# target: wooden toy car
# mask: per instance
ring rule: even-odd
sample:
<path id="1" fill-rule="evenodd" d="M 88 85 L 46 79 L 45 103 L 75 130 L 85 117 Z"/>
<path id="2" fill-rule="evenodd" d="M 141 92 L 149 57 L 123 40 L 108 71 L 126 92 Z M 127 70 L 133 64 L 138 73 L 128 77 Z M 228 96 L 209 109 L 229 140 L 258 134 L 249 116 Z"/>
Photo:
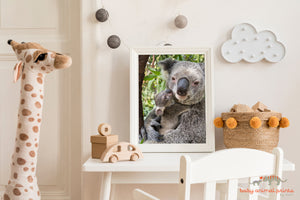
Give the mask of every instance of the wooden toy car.
<path id="1" fill-rule="evenodd" d="M 114 145 L 105 150 L 102 155 L 100 159 L 103 162 L 107 162 L 114 163 L 118 161 L 125 160 L 135 161 L 141 158 L 143 158 L 142 152 L 135 146 L 127 142 L 121 142 L 119 143 Z"/>

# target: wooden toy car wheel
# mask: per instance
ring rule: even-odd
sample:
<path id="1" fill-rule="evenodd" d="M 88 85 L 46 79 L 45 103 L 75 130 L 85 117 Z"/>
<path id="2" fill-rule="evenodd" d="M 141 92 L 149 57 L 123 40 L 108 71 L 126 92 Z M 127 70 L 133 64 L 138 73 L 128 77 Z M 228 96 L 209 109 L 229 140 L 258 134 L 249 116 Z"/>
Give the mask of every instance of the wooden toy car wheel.
<path id="1" fill-rule="evenodd" d="M 139 158 L 138 154 L 135 153 L 131 155 L 130 159 L 131 161 L 135 161 L 139 159 Z"/>
<path id="2" fill-rule="evenodd" d="M 116 155 L 112 155 L 111 157 L 110 155 L 109 161 L 110 163 L 114 163 L 118 161 L 118 157 Z"/>

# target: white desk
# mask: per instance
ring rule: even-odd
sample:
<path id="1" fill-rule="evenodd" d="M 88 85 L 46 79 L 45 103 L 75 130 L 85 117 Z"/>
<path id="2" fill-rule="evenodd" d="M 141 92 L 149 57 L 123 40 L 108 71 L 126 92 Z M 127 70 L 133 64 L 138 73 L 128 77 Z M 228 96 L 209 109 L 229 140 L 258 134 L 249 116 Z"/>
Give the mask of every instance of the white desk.
<path id="1" fill-rule="evenodd" d="M 144 153 L 144 159 L 135 162 L 129 161 L 123 161 L 115 163 L 103 163 L 98 159 L 89 159 L 83 164 L 82 168 L 82 172 L 96 172 L 103 173 L 102 180 L 101 190 L 100 195 L 100 200 L 109 200 L 110 194 L 111 184 L 137 184 L 135 183 L 144 184 L 151 184 L 155 183 L 160 184 L 165 184 L 178 183 L 179 167 L 179 161 L 181 155 L 189 155 L 192 159 L 199 159 L 204 156 L 210 153 Z M 283 167 L 283 171 L 294 171 L 295 167 L 294 163 L 284 159 Z"/>

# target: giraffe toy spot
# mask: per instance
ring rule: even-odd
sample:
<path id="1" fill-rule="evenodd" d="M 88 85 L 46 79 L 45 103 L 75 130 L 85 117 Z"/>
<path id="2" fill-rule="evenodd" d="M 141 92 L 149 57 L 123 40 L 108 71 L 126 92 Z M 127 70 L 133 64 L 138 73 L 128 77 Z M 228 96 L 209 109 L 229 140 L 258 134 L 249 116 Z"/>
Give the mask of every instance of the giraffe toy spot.
<path id="1" fill-rule="evenodd" d="M 14 195 L 19 196 L 21 195 L 21 193 L 19 189 L 18 188 L 14 188 L 13 193 Z"/>
<path id="2" fill-rule="evenodd" d="M 29 63 L 31 61 L 32 57 L 33 56 L 29 55 L 26 57 L 26 62 Z"/>
<path id="3" fill-rule="evenodd" d="M 30 143 L 26 143 L 26 146 L 29 147 L 33 144 Z"/>
<path id="4" fill-rule="evenodd" d="M 30 122 L 33 122 L 34 120 L 34 118 L 30 117 L 32 118 L 28 118 L 29 123 Z"/>
<path id="5" fill-rule="evenodd" d="M 39 77 L 38 76 L 37 81 L 39 84 L 43 84 L 43 81 L 41 77 Z"/>
<path id="6" fill-rule="evenodd" d="M 27 179 L 30 184 L 31 182 L 32 184 L 33 180 L 32 176 L 28 176 Z"/>
<path id="7" fill-rule="evenodd" d="M 35 126 L 31 129 L 36 133 L 40 130 L 39 129 L 38 126 Z"/>
<path id="8" fill-rule="evenodd" d="M 22 124 L 20 122 L 18 125 L 19 130 L 22 126 Z"/>
<path id="9" fill-rule="evenodd" d="M 10 197 L 6 194 L 4 194 L 4 200 L 10 200 Z"/>
<path id="10" fill-rule="evenodd" d="M 27 109 L 23 109 L 22 112 L 23 117 L 24 116 L 28 116 L 32 114 L 32 112 L 31 111 Z"/>
<path id="11" fill-rule="evenodd" d="M 37 94 L 36 93 L 32 93 L 31 96 L 33 97 L 37 97 Z"/>
<path id="12" fill-rule="evenodd" d="M 18 147 L 16 147 L 16 152 L 17 154 L 20 150 L 20 148 Z"/>
<path id="13" fill-rule="evenodd" d="M 35 152 L 34 151 L 30 151 L 29 154 L 31 157 L 35 157 Z"/>
<path id="14" fill-rule="evenodd" d="M 16 184 L 15 187 L 22 187 L 24 186 L 20 184 Z"/>
<path id="15" fill-rule="evenodd" d="M 22 99 L 20 103 L 23 104 L 25 103 L 25 99 Z"/>
<path id="16" fill-rule="evenodd" d="M 23 74 L 22 77 L 23 81 L 26 77 L 26 74 Z"/>
<path id="17" fill-rule="evenodd" d="M 29 138 L 27 134 L 21 133 L 19 137 L 22 141 L 25 141 Z"/>
<path id="18" fill-rule="evenodd" d="M 28 171 L 29 168 L 28 167 L 24 167 L 23 169 L 25 172 Z"/>
<path id="19" fill-rule="evenodd" d="M 17 158 L 17 163 L 20 165 L 24 165 L 26 162 L 27 161 L 22 158 Z"/>
<path id="20" fill-rule="evenodd" d="M 37 108 L 41 108 L 41 103 L 37 101 L 35 104 L 35 105 Z"/>
<path id="21" fill-rule="evenodd" d="M 14 173 L 13 176 L 16 180 L 18 178 L 18 174 L 16 173 Z"/>
<path id="22" fill-rule="evenodd" d="M 26 91 L 32 91 L 33 90 L 33 86 L 29 84 L 25 84 L 24 89 Z"/>

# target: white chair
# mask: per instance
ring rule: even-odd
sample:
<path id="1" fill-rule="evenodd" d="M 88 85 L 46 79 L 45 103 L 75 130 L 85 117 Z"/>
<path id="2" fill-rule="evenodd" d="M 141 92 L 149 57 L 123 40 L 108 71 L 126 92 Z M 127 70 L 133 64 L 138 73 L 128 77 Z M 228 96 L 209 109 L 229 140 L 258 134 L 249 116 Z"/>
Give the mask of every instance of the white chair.
<path id="1" fill-rule="evenodd" d="M 249 183 L 261 176 L 275 175 L 282 179 L 283 152 L 281 148 L 275 148 L 272 154 L 265 152 L 252 149 L 245 149 L 239 148 L 237 149 L 229 149 L 218 151 L 200 159 L 193 161 L 192 162 L 189 156 L 182 156 L 180 160 L 179 185 L 179 200 L 190 200 L 191 184 L 203 183 L 204 187 L 203 200 L 215 200 L 216 188 L 216 182 L 227 180 L 227 191 L 226 200 L 237 200 L 238 186 L 238 179 L 249 178 Z M 133 194 L 135 200 L 157 200 L 159 199 L 138 189 L 134 189 Z M 280 200 L 280 193 L 271 193 L 270 199 L 275 200 Z M 249 200 L 257 200 L 257 193 L 250 194 L 249 195 Z M 275 189 L 280 189 L 281 183 L 277 185 L 272 184 Z M 251 183 L 249 187 L 254 187 Z"/>

